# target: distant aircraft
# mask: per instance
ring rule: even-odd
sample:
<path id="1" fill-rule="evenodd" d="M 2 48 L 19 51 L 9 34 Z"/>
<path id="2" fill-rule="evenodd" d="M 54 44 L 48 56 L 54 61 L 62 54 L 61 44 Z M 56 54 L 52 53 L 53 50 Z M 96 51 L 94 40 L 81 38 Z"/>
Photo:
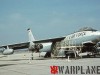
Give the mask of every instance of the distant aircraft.
<path id="1" fill-rule="evenodd" d="M 31 53 L 36 52 L 46 52 L 45 58 L 46 57 L 51 57 L 51 53 L 55 56 L 65 56 L 63 57 L 72 56 L 76 57 L 78 56 L 82 56 L 86 55 L 87 56 L 94 55 L 94 56 L 99 53 L 100 47 L 100 31 L 98 31 L 94 29 L 86 27 L 84 28 L 83 28 L 78 31 L 66 36 L 57 38 L 54 38 L 42 40 L 35 40 L 32 33 L 30 27 L 28 30 L 27 28 L 29 39 L 29 41 L 28 42 L 20 43 L 15 44 L 7 45 L 0 46 L 0 48 L 3 48 L 2 53 L 5 54 L 13 54 L 14 52 L 14 50 L 22 49 L 27 48 L 31 51 L 33 52 Z"/>

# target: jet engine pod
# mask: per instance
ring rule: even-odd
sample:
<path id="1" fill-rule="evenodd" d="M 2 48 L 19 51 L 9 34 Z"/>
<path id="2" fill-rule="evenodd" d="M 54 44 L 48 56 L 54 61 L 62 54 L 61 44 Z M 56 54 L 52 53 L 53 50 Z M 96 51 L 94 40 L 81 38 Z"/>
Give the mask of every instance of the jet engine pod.
<path id="1" fill-rule="evenodd" d="M 42 48 L 38 51 L 43 52 L 51 52 L 51 49 L 52 43 L 42 43 Z"/>
<path id="2" fill-rule="evenodd" d="M 14 53 L 14 50 L 12 49 L 4 49 L 2 53 L 5 55 L 9 55 Z"/>

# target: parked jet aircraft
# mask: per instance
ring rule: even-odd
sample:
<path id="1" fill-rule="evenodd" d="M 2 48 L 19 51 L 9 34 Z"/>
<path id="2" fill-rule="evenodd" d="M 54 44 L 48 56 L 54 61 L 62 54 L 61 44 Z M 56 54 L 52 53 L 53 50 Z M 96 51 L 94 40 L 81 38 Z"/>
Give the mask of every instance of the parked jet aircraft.
<path id="1" fill-rule="evenodd" d="M 33 37 L 33 35 L 30 29 L 27 29 L 28 32 L 29 40 L 28 42 L 24 42 L 24 43 L 18 43 L 18 44 L 9 44 L 9 45 L 2 45 L 2 46 L 0 46 L 0 52 L 2 52 L 2 54 L 4 54 L 4 55 L 9 55 L 14 53 L 14 50 L 25 49 L 25 48 L 28 48 L 29 49 L 29 51 L 32 51 L 32 54 L 33 54 L 33 52 L 46 52 L 46 54 L 45 57 L 50 57 L 51 56 L 51 45 L 52 43 L 51 42 L 45 43 L 45 42 L 44 43 L 36 43 L 35 38 Z M 33 55 L 32 56 L 33 56 Z M 33 59 L 33 58 L 32 58 Z"/>
<path id="2" fill-rule="evenodd" d="M 7 45 L 0 46 L 0 48 L 3 48 L 2 53 L 5 54 L 13 54 L 14 50 L 22 49 L 27 48 L 31 51 L 33 52 L 31 53 L 36 52 L 47 52 L 45 56 L 45 57 L 49 57 L 51 56 L 51 52 L 54 56 L 64 56 L 66 57 L 70 55 L 71 56 L 76 56 L 74 57 L 78 56 L 89 55 L 93 55 L 98 54 L 98 49 L 99 51 L 97 44 L 100 44 L 100 43 L 98 43 L 100 40 L 100 31 L 98 31 L 94 29 L 85 27 L 86 28 L 81 29 L 78 31 L 66 36 L 62 37 L 49 39 L 41 40 L 35 40 L 32 33 L 30 28 L 26 31 L 28 31 L 29 40 L 28 42 L 20 43 L 15 44 Z"/>

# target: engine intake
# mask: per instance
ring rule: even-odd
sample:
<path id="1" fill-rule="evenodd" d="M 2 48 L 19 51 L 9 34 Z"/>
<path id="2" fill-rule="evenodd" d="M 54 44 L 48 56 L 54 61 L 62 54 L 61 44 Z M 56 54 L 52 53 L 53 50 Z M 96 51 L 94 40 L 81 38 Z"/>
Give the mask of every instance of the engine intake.
<path id="1" fill-rule="evenodd" d="M 42 49 L 43 47 L 43 45 L 41 44 L 35 44 L 34 47 L 36 49 Z"/>

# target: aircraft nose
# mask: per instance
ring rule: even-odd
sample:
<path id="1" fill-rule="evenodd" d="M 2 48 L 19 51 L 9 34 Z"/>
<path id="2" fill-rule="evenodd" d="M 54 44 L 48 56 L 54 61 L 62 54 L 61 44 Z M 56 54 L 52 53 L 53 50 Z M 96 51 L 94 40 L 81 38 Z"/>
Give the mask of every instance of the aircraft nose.
<path id="1" fill-rule="evenodd" d="M 98 36 L 98 40 L 100 41 L 100 31 L 98 31 L 96 35 Z"/>
<path id="2" fill-rule="evenodd" d="M 97 34 L 100 35 L 100 32 Z"/>
<path id="3" fill-rule="evenodd" d="M 100 36 L 100 31 L 96 32 L 97 33 L 95 34 Z"/>

